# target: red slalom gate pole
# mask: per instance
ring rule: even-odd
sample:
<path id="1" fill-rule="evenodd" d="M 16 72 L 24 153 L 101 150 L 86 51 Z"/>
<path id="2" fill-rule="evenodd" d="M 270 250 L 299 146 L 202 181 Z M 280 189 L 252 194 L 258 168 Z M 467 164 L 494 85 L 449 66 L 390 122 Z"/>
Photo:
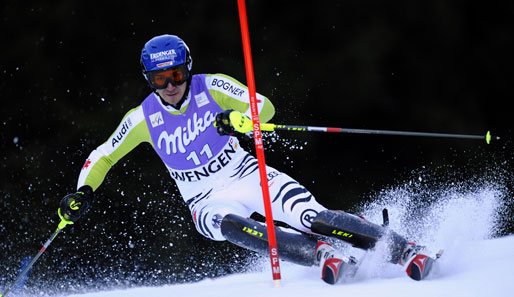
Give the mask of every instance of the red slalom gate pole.
<path id="1" fill-rule="evenodd" d="M 240 21 L 244 54 L 247 82 L 249 92 L 253 126 L 253 131 L 261 182 L 264 204 L 269 246 L 271 264 L 273 279 L 276 285 L 280 285 L 281 278 L 278 251 L 272 214 L 269 190 L 267 179 L 264 151 L 257 104 L 255 84 L 250 42 L 245 3 L 245 0 L 238 0 L 238 6 Z"/>

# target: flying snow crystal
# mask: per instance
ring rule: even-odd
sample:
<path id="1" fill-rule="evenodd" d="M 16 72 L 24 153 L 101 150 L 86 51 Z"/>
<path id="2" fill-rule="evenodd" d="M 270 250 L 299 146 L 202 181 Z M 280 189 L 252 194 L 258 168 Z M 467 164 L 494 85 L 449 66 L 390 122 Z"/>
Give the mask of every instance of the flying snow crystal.
<path id="1" fill-rule="evenodd" d="M 14 137 L 13 139 L 13 143 L 16 144 L 19 142 L 19 138 L 18 137 Z"/>

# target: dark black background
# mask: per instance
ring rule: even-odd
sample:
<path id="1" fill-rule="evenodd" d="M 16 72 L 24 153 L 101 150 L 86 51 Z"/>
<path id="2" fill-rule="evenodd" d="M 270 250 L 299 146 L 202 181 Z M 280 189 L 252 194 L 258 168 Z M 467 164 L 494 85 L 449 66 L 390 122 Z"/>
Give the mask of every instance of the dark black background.
<path id="1" fill-rule="evenodd" d="M 428 183 L 450 183 L 454 181 L 493 180 L 503 183 L 509 197 L 512 187 L 512 121 L 510 104 L 514 94 L 513 74 L 514 32 L 512 25 L 514 10 L 509 1 L 478 2 L 433 0 L 425 1 L 247 1 L 247 7 L 257 90 L 271 99 L 277 110 L 273 123 L 485 135 L 487 129 L 502 139 L 487 146 L 484 141 L 388 136 L 281 132 L 265 138 L 267 163 L 291 175 L 310 189 L 320 202 L 329 208 L 352 209 L 383 189 L 408 182 L 422 172 L 429 177 Z M 140 103 L 150 91 L 140 72 L 139 57 L 143 44 L 153 36 L 169 33 L 182 37 L 191 49 L 194 73 L 224 73 L 246 83 L 240 28 L 236 1 L 171 1 L 165 2 L 95 1 L 56 1 L 50 2 L 3 1 L 1 16 L 1 62 L 0 75 L 2 160 L 1 164 L 0 267 L 0 286 L 5 288 L 12 282 L 22 257 L 34 255 L 59 222 L 56 212 L 61 197 L 74 190 L 80 169 L 88 154 L 110 136 L 126 112 Z M 28 284 L 36 291 L 44 282 L 48 292 L 73 291 L 82 287 L 174 283 L 221 275 L 242 269 L 252 254 L 227 244 L 208 241 L 195 232 L 189 214 L 164 166 L 149 146 L 143 144 L 114 166 L 96 194 L 96 200 L 87 216 L 75 225 L 66 228 L 36 265 Z M 512 233 L 512 221 L 508 219 L 503 234 Z M 249 140 L 246 148 L 254 150 Z"/>

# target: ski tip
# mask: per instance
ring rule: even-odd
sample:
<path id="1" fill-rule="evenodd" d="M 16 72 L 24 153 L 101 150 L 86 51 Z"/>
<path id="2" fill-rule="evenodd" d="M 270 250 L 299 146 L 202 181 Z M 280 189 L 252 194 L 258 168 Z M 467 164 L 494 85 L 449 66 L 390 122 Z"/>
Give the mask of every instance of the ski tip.
<path id="1" fill-rule="evenodd" d="M 444 249 L 440 249 L 436 254 L 436 259 L 438 259 L 443 255 L 444 251 Z"/>

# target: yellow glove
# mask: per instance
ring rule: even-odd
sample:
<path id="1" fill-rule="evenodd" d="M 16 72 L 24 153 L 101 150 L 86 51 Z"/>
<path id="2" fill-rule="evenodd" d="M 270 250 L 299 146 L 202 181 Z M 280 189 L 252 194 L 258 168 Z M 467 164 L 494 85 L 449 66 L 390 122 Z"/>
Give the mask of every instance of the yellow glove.
<path id="1" fill-rule="evenodd" d="M 226 110 L 221 112 L 216 115 L 215 127 L 217 127 L 218 134 L 223 135 L 235 135 L 244 134 L 250 132 L 253 128 L 253 124 L 252 120 L 242 113 L 238 111 L 232 110 Z"/>

